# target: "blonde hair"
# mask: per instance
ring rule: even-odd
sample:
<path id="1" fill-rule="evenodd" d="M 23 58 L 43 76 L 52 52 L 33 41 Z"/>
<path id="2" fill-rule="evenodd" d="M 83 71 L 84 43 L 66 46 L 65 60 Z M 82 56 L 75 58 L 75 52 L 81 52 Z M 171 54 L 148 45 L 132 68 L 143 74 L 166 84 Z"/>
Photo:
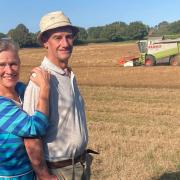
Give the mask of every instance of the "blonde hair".
<path id="1" fill-rule="evenodd" d="M 7 51 L 7 50 L 11 50 L 17 53 L 18 53 L 19 49 L 19 45 L 18 47 L 17 43 L 15 43 L 12 39 L 4 38 L 5 39 L 0 39 L 0 52 Z"/>

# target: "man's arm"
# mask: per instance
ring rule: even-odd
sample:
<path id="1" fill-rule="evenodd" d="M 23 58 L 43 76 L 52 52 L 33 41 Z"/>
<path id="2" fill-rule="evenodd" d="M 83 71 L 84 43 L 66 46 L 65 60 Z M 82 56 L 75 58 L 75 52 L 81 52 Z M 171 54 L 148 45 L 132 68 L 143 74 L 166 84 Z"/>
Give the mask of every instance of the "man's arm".
<path id="1" fill-rule="evenodd" d="M 35 171 L 37 176 L 39 180 L 56 180 L 56 176 L 50 175 L 44 157 L 43 147 L 41 139 L 24 139 L 24 143 L 29 157 L 34 170 Z"/>
<path id="2" fill-rule="evenodd" d="M 47 167 L 46 162 L 44 158 L 44 155 L 42 141 L 41 139 L 35 139 L 25 138 L 24 141 L 25 147 L 33 168 L 39 180 L 57 180 L 57 177 L 49 174 L 49 171 Z M 23 109 L 30 114 L 33 114 L 37 105 L 37 101 L 39 94 L 39 87 L 30 81 L 26 89 L 24 97 Z"/>

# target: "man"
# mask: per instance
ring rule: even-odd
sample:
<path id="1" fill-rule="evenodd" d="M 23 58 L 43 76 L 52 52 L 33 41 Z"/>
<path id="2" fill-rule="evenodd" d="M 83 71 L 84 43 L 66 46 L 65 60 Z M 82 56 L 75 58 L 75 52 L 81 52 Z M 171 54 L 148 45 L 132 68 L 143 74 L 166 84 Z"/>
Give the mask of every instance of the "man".
<path id="1" fill-rule="evenodd" d="M 68 66 L 68 62 L 72 52 L 74 40 L 78 32 L 78 28 L 72 25 L 68 17 L 65 16 L 63 12 L 57 11 L 43 16 L 40 22 L 40 32 L 38 36 L 38 40 L 47 50 L 47 54 L 42 62 L 41 67 L 51 72 L 50 89 L 49 119 L 50 124 L 47 130 L 47 133 L 42 140 L 43 148 L 42 148 L 40 139 L 25 139 L 25 145 L 34 169 L 39 179 L 50 179 L 46 165 L 47 162 L 50 173 L 54 174 L 60 179 L 87 179 L 86 166 L 86 147 L 88 142 L 88 138 L 85 113 L 84 108 L 84 103 L 79 91 L 74 74 L 73 73 Z M 24 110 L 31 114 L 33 112 L 37 102 L 37 98 L 39 94 L 39 88 L 30 80 L 25 93 L 24 102 Z M 45 157 L 46 163 L 43 158 L 43 156 Z M 44 155 L 43 154 L 43 150 L 44 148 Z"/>

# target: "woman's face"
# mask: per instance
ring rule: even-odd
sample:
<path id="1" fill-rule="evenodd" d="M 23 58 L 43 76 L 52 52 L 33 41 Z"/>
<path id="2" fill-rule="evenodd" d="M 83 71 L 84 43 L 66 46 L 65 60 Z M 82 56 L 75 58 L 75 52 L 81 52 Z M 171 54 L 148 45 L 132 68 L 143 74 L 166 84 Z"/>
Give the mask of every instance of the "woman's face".
<path id="1" fill-rule="evenodd" d="M 20 65 L 20 61 L 19 57 L 17 53 L 11 50 L 6 50 L 8 51 L 4 51 L 0 52 L 0 85 L 5 87 L 8 88 L 14 88 L 19 78 Z"/>

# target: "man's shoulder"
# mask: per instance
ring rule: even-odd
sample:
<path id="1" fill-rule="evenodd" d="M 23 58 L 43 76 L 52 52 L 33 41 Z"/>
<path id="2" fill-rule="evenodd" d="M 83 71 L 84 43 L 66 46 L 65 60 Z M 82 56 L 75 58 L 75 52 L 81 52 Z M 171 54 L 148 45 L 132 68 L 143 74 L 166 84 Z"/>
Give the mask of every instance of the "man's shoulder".
<path id="1" fill-rule="evenodd" d="M 27 94 L 31 94 L 31 95 L 35 93 L 38 93 L 40 88 L 39 87 L 39 86 L 35 84 L 35 83 L 30 80 L 27 85 L 25 91 L 25 96 L 29 95 Z"/>

